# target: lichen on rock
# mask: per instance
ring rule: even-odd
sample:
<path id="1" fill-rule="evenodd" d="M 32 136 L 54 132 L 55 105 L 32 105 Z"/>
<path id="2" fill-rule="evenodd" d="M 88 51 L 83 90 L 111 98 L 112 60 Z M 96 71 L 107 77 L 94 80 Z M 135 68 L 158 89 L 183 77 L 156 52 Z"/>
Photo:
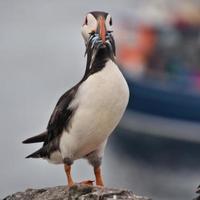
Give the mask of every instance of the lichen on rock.
<path id="1" fill-rule="evenodd" d="M 125 199 L 130 200 L 150 200 L 149 198 L 145 197 L 141 197 L 136 195 L 132 192 L 127 190 L 120 189 L 116 189 L 101 187 L 88 186 L 84 185 L 77 184 L 70 188 L 65 186 L 58 186 L 50 188 L 36 189 L 28 189 L 24 192 L 18 192 L 12 195 L 6 197 L 2 200 L 112 200 L 117 199 L 121 200 Z"/>

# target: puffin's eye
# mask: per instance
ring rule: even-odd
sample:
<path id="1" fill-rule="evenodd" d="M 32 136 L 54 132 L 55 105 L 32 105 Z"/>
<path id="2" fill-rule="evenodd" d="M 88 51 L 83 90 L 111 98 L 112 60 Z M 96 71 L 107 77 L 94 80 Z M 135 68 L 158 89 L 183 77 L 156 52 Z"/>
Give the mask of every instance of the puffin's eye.
<path id="1" fill-rule="evenodd" d="M 109 22 L 110 26 L 112 26 L 113 22 L 112 24 L 112 19 L 111 17 Z"/>
<path id="2" fill-rule="evenodd" d="M 88 20 L 86 16 L 85 19 L 84 25 L 87 25 L 88 24 Z"/>

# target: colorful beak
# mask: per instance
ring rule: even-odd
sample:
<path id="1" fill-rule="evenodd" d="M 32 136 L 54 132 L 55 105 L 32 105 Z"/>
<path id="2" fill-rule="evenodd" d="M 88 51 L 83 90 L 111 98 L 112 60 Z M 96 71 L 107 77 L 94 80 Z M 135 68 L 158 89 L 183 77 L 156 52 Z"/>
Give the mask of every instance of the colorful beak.
<path id="1" fill-rule="evenodd" d="M 99 35 L 101 39 L 103 44 L 105 43 L 106 39 L 106 33 L 105 20 L 101 15 L 98 20 L 98 23 L 97 32 Z"/>

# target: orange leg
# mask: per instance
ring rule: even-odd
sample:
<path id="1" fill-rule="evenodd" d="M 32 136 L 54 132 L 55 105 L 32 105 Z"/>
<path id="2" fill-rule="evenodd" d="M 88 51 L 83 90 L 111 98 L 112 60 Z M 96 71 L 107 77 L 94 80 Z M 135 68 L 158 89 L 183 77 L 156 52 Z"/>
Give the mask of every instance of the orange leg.
<path id="1" fill-rule="evenodd" d="M 99 167 L 95 168 L 94 167 L 94 171 L 96 179 L 96 185 L 99 186 L 104 186 L 104 185 L 101 173 L 101 168 Z"/>
<path id="2" fill-rule="evenodd" d="M 64 167 L 67 178 L 69 188 L 70 187 L 74 185 L 74 183 L 71 176 L 71 165 L 64 164 Z"/>
<path id="3" fill-rule="evenodd" d="M 73 186 L 75 184 L 72 179 L 71 174 L 71 165 L 64 164 L 64 168 L 66 173 L 68 184 L 69 187 Z M 89 185 L 93 185 L 93 182 L 95 181 L 88 180 L 86 181 L 79 182 L 81 183 L 79 184 Z"/>

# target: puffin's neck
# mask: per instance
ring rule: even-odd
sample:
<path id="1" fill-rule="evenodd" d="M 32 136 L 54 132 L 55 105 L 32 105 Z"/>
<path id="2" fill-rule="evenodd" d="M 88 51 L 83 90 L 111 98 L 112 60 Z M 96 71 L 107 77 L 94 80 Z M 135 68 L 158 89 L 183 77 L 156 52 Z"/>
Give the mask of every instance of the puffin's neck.
<path id="1" fill-rule="evenodd" d="M 109 50 L 106 48 L 104 49 L 100 49 L 95 57 L 95 58 L 91 66 L 91 70 L 93 68 L 104 68 L 105 66 L 105 64 L 111 57 Z"/>
<path id="2" fill-rule="evenodd" d="M 101 70 L 105 67 L 107 61 L 110 59 L 114 61 L 115 59 L 113 53 L 107 48 L 104 48 L 100 49 L 96 55 L 92 64 L 91 65 L 91 61 L 92 55 L 87 54 L 87 63 L 86 67 L 85 76 L 83 77 L 88 77 L 88 76 Z"/>

